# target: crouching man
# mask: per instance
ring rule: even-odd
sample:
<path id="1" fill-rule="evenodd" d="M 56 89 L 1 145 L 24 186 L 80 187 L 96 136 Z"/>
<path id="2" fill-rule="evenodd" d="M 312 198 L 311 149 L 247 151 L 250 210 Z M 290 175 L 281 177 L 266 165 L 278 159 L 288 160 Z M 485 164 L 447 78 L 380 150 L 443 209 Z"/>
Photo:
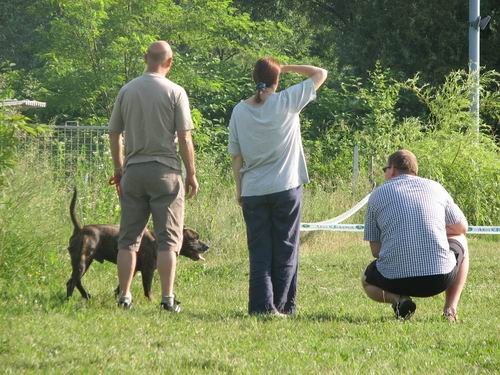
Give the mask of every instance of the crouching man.
<path id="1" fill-rule="evenodd" d="M 402 319 L 409 319 L 416 310 L 416 305 L 410 297 L 430 297 L 445 291 L 444 317 L 452 322 L 457 321 L 457 306 L 468 274 L 469 258 L 466 239 L 467 223 L 465 216 L 442 185 L 434 181 L 418 177 L 418 164 L 415 155 L 407 150 L 400 150 L 389 156 L 387 166 L 383 168 L 386 182 L 375 190 L 370 197 L 365 220 L 364 239 L 370 243 L 371 252 L 376 259 L 368 265 L 362 279 L 362 285 L 368 297 L 378 302 L 391 303 L 396 317 Z"/>

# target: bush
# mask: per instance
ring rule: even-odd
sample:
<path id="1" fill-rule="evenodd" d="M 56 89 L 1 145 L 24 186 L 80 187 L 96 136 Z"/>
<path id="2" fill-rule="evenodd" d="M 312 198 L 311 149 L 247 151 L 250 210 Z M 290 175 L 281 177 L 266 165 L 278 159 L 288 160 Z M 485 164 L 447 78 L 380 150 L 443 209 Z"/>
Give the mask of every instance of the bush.
<path id="1" fill-rule="evenodd" d="M 484 132 L 478 134 L 470 108 L 470 94 L 473 82 L 465 71 L 451 72 L 441 86 L 433 87 L 419 83 L 419 76 L 405 82 L 399 82 L 390 78 L 390 71 L 378 67 L 370 76 L 369 82 L 363 86 L 353 83 L 348 90 L 342 90 L 336 95 L 344 98 L 340 101 L 348 106 L 356 104 L 352 110 L 355 115 L 343 115 L 344 110 L 339 110 L 340 118 L 335 120 L 316 138 L 305 140 L 305 147 L 308 155 L 309 167 L 315 184 L 334 187 L 345 186 L 352 176 L 352 158 L 354 145 L 359 145 L 360 155 L 360 179 L 369 178 L 374 185 L 383 183 L 383 174 L 381 169 L 389 155 L 400 148 L 411 149 L 419 160 L 421 176 L 437 180 L 444 185 L 465 213 L 470 223 L 476 225 L 499 224 L 500 203 L 498 195 L 500 174 L 498 156 L 498 148 L 493 137 L 488 134 L 489 129 L 483 126 Z M 404 94 L 406 101 L 411 94 L 425 106 L 418 116 L 399 119 L 401 98 Z M 496 94 L 483 90 L 484 103 L 482 107 L 487 108 L 489 117 L 498 116 L 498 107 L 495 103 Z M 496 72 L 485 72 L 482 77 L 482 86 L 486 88 L 499 87 L 500 77 Z M 312 124 L 306 121 L 303 126 L 306 134 L 311 135 Z"/>
<path id="2" fill-rule="evenodd" d="M 500 221 L 500 197 L 498 193 L 500 189 L 500 172 L 498 156 L 498 148 L 491 138 L 473 133 L 462 134 L 457 132 L 452 133 L 437 131 L 409 146 L 418 158 L 420 167 L 420 175 L 439 181 L 448 191 L 464 212 L 471 225 L 498 225 Z"/>
<path id="3" fill-rule="evenodd" d="M 0 106 L 0 187 L 3 183 L 4 175 L 6 171 L 14 165 L 15 161 L 15 151 L 19 140 L 19 136 L 24 133 L 26 135 L 35 135 L 40 131 L 31 126 L 27 123 L 28 119 L 24 116 L 7 108 Z"/>

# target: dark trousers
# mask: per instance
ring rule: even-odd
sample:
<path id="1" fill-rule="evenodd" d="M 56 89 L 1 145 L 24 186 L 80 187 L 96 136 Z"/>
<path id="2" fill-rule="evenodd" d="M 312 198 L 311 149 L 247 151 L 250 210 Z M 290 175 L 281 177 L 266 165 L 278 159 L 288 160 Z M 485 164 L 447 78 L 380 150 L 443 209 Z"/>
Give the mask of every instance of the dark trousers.
<path id="1" fill-rule="evenodd" d="M 277 311 L 288 314 L 295 314 L 296 304 L 300 219 L 302 196 L 302 186 L 285 191 L 261 196 L 251 196 L 242 198 L 243 213 L 246 225 L 250 262 L 249 285 L 249 314 L 276 312 Z"/>

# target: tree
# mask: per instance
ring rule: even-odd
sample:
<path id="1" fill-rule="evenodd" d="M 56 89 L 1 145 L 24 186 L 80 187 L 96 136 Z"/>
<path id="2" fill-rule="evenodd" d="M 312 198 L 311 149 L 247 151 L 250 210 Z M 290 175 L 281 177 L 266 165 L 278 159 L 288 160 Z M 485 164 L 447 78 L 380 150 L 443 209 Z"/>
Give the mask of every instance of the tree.
<path id="1" fill-rule="evenodd" d="M 142 72 L 144 66 L 143 55 L 147 46 L 154 40 L 163 39 L 171 42 L 175 55 L 172 79 L 187 87 L 193 102 L 203 114 L 202 121 L 206 118 L 225 119 L 227 112 L 245 83 L 249 74 L 248 64 L 253 62 L 256 56 L 269 53 L 284 57 L 283 46 L 291 33 L 284 25 L 268 21 L 252 21 L 248 14 L 235 8 L 230 0 L 192 0 L 188 1 L 144 0 L 127 1 L 109 0 L 40 0 L 52 15 L 44 32 L 46 41 L 43 47 L 37 49 L 39 58 L 43 65 L 36 73 L 47 91 L 43 99 L 50 103 L 45 115 L 57 121 L 79 119 L 88 123 L 104 123 L 109 117 L 118 88 Z M 214 97 L 223 101 L 219 106 L 212 105 Z"/>
<path id="2" fill-rule="evenodd" d="M 18 69 L 33 69 L 41 66 L 41 61 L 36 58 L 36 54 L 45 43 L 45 35 L 43 31 L 50 20 L 52 16 L 52 8 L 45 5 L 45 1 L 15 0 L 17 1 L 0 0 L 0 63 L 10 62 L 15 64 Z"/>
<path id="3" fill-rule="evenodd" d="M 299 13 L 308 17 L 308 30 L 314 41 L 310 51 L 324 60 L 338 60 L 341 66 L 349 66 L 355 75 L 367 77 L 367 72 L 373 69 L 377 61 L 405 78 L 411 77 L 419 72 L 424 80 L 439 84 L 450 71 L 467 68 L 468 60 L 468 4 L 460 0 L 438 0 L 434 1 L 418 0 L 409 1 L 403 0 L 312 0 L 307 3 L 299 0 L 270 0 L 263 6 L 257 1 L 245 1 L 239 0 L 239 4 L 246 9 L 252 8 L 254 17 L 261 18 L 273 17 L 273 11 L 281 19 Z M 500 70 L 500 60 L 498 49 L 500 45 L 499 20 L 493 18 L 489 28 L 481 34 L 481 63 L 488 69 Z M 483 0 L 481 4 L 481 15 L 498 15 L 500 11 L 499 3 L 495 0 Z"/>

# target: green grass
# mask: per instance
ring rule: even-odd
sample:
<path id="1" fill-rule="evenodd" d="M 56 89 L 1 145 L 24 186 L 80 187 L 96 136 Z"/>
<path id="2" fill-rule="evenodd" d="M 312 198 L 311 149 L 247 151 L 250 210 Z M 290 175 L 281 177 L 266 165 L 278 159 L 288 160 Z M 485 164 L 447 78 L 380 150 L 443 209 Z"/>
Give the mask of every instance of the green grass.
<path id="1" fill-rule="evenodd" d="M 21 163 L 0 191 L 0 368 L 2 373 L 40 373 L 270 373 L 497 373 L 500 366 L 498 337 L 500 333 L 499 276 L 500 248 L 498 237 L 484 236 L 470 239 L 471 271 L 460 305 L 460 323 L 452 325 L 441 319 L 443 296 L 417 300 L 417 313 L 408 323 L 393 320 L 391 306 L 374 303 L 364 296 L 359 282 L 362 271 L 371 260 L 370 252 L 361 235 L 335 232 L 315 232 L 302 235 L 300 257 L 298 315 L 294 319 L 281 320 L 250 317 L 246 314 L 248 265 L 244 227 L 240 211 L 234 202 L 232 188 L 209 177 L 213 168 L 199 163 L 202 190 L 197 199 L 188 203 L 186 221 L 212 244 L 205 263 L 180 258 L 175 288 L 184 310 L 179 316 L 159 312 L 159 283 L 156 275 L 153 287 L 155 300 L 150 302 L 143 298 L 139 276 L 133 281 L 134 307 L 131 311 L 117 310 L 112 292 L 117 282 L 115 265 L 94 263 L 82 281 L 93 297 L 89 302 L 81 300 L 77 292 L 68 302 L 65 298 L 65 283 L 70 274 L 70 265 L 66 247 L 72 228 L 67 214 L 73 180 L 62 184 L 53 178 L 50 168 L 42 164 L 34 170 L 29 163 Z M 117 222 L 115 192 L 103 183 L 78 181 L 81 191 L 78 203 L 79 217 L 86 223 Z M 324 220 L 342 212 L 358 199 L 341 193 L 306 192 L 304 221 Z M 362 215 L 358 215 L 352 222 L 360 222 Z"/>

